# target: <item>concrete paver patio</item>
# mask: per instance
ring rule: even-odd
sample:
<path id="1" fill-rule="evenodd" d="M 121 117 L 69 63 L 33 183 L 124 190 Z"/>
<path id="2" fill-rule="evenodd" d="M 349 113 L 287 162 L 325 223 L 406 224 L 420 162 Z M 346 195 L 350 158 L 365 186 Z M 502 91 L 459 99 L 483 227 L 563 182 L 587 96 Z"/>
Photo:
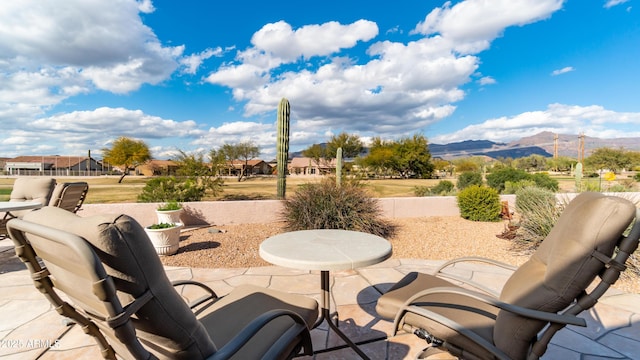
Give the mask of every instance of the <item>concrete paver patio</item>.
<path id="1" fill-rule="evenodd" d="M 66 326 L 44 297 L 34 287 L 28 272 L 15 256 L 11 240 L 0 240 L 0 359 L 95 359 L 100 357 L 97 347 L 89 336 L 85 335 L 78 326 Z M 441 261 L 391 259 L 377 265 L 352 271 L 331 272 L 332 302 L 339 315 L 339 327 L 372 359 L 412 359 L 427 344 L 410 333 L 391 337 L 392 323 L 378 317 L 374 309 L 377 298 L 405 274 L 412 271 L 431 272 Z M 594 308 L 582 315 L 588 321 L 588 327 L 584 328 L 570 326 L 560 331 L 554 338 L 544 359 L 640 359 L 640 295 L 625 293 L 612 289 Z M 320 286 L 320 273 L 269 266 L 269 267 L 215 269 L 169 267 L 165 269 L 170 279 L 190 279 L 202 282 L 213 288 L 219 295 L 223 295 L 239 284 L 250 283 L 275 289 L 307 295 L 318 299 Z M 358 359 L 357 355 L 323 324 L 312 331 L 315 354 L 312 359 Z M 509 273 L 482 265 L 455 266 L 452 270 L 492 288 L 500 289 Z"/>

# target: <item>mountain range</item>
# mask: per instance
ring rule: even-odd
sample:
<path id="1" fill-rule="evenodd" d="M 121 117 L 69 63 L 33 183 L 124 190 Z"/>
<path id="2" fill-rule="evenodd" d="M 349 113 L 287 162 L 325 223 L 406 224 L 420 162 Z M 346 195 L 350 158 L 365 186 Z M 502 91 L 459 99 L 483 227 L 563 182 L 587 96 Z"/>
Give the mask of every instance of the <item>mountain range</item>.
<path id="1" fill-rule="evenodd" d="M 536 154 L 548 157 L 553 157 L 557 135 L 557 151 L 559 156 L 565 156 L 579 159 L 579 153 L 584 149 L 583 157 L 587 157 L 595 149 L 604 147 L 640 151 L 640 138 L 636 137 L 631 138 L 615 138 L 611 139 L 591 137 L 582 135 L 559 134 L 546 131 L 506 143 L 500 143 L 487 140 L 473 140 L 444 144 L 429 144 L 429 149 L 432 157 L 439 157 L 447 160 L 461 157 L 476 156 L 486 156 L 494 158 L 519 158 Z"/>

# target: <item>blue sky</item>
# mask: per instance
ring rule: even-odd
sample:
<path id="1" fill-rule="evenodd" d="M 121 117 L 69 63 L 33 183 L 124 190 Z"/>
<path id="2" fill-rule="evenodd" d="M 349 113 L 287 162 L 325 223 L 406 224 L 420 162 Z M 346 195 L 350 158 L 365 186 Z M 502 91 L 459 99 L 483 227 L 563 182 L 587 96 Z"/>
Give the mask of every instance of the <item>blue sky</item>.
<path id="1" fill-rule="evenodd" d="M 95 156 L 120 135 L 145 140 L 156 158 L 169 158 L 178 150 L 207 152 L 224 144 L 251 141 L 260 146 L 264 160 L 274 159 L 276 107 L 283 96 L 291 102 L 291 151 L 298 151 L 342 132 L 360 136 L 365 142 L 375 136 L 391 140 L 420 133 L 433 144 L 478 139 L 506 142 L 545 131 L 609 138 L 640 136 L 640 18 L 634 0 L 555 0 L 377 1 L 338 1 L 306 2 L 282 0 L 273 5 L 261 0 L 240 2 L 148 0 L 25 0 L 0 3 L 0 158 L 21 155 L 83 155 L 90 149 Z"/>

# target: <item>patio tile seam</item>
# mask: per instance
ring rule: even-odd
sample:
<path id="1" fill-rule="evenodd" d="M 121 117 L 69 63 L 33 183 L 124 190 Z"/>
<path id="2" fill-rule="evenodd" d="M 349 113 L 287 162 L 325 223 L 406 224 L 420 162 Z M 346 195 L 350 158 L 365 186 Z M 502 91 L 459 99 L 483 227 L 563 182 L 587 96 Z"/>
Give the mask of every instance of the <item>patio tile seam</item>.
<path id="1" fill-rule="evenodd" d="M 627 324 L 609 328 L 600 335 L 595 337 L 594 340 L 600 343 L 599 339 L 600 340 L 608 335 L 613 334 L 614 334 L 627 338 L 629 338 L 615 333 L 618 331 L 622 329 L 632 328 L 633 326 L 633 318 L 635 314 L 634 313 L 630 313 L 627 320 Z M 602 324 L 602 323 L 601 319 L 597 322 Z M 633 340 L 637 341 L 638 340 L 632 339 Z"/>

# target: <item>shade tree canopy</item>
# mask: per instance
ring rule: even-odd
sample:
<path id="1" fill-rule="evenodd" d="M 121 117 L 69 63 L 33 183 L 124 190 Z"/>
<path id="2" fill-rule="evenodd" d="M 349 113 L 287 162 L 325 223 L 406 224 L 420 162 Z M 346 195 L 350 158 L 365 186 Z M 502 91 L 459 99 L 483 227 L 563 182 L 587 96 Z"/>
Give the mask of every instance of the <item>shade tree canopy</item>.
<path id="1" fill-rule="evenodd" d="M 102 149 L 103 160 L 111 164 L 122 168 L 122 175 L 119 179 L 118 183 L 121 183 L 129 171 L 151 159 L 151 154 L 148 146 L 143 140 L 137 140 L 126 137 L 123 136 L 115 140 L 110 148 L 106 148 Z"/>

